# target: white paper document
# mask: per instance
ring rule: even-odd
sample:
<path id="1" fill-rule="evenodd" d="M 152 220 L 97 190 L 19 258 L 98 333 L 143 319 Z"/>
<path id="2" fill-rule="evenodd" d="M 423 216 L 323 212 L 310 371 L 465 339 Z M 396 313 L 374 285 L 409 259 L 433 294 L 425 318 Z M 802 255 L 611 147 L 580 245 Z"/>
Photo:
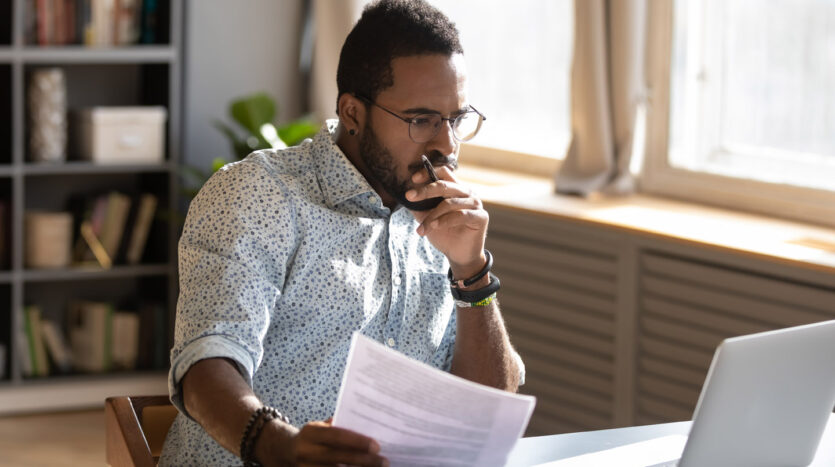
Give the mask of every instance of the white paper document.
<path id="1" fill-rule="evenodd" d="M 687 436 L 681 435 L 671 435 L 631 444 L 537 465 L 536 467 L 649 467 L 659 464 L 679 459 L 682 453 L 687 440 Z"/>
<path id="2" fill-rule="evenodd" d="M 350 429 L 376 440 L 381 445 L 381 454 L 390 460 L 391 466 L 503 466 L 511 450 L 526 428 L 535 404 L 535 397 L 508 393 L 462 379 L 407 357 L 355 332 L 353 339 L 333 421 L 334 426 Z"/>

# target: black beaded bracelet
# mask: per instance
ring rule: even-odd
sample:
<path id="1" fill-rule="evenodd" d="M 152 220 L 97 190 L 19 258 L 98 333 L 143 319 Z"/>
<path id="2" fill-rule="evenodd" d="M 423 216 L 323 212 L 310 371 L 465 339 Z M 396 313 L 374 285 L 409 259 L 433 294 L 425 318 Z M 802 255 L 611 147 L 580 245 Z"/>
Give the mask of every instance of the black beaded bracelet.
<path id="1" fill-rule="evenodd" d="M 480 289 L 468 291 L 459 289 L 455 287 L 451 287 L 451 294 L 456 302 L 466 302 L 471 304 L 485 299 L 498 291 L 501 286 L 499 279 L 492 272 L 488 273 L 490 281 L 487 286 Z"/>
<path id="2" fill-rule="evenodd" d="M 244 467 L 259 467 L 262 465 L 254 460 L 254 446 L 261 432 L 266 424 L 270 421 L 277 418 L 286 423 L 290 423 L 289 418 L 279 412 L 274 408 L 267 406 L 262 406 L 253 413 L 248 422 L 241 439 L 240 456 L 243 462 Z"/>
<path id="3" fill-rule="evenodd" d="M 486 264 L 476 275 L 468 279 L 462 280 L 458 280 L 454 279 L 451 267 L 448 271 L 448 278 L 450 281 L 451 287 L 456 288 L 465 288 L 475 283 L 489 273 L 492 268 L 493 262 L 492 254 L 486 249 L 484 251 L 486 258 Z"/>

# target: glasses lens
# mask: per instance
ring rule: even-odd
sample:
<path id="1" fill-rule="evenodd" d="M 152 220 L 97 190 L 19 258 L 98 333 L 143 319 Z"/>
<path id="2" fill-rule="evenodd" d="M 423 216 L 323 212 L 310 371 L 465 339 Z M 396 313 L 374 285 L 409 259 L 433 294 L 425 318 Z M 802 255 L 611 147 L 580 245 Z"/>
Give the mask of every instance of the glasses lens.
<path id="1" fill-rule="evenodd" d="M 453 124 L 454 135 L 461 141 L 467 141 L 473 138 L 479 131 L 483 120 L 477 112 L 470 111 L 459 115 L 455 120 Z"/>
<path id="2" fill-rule="evenodd" d="M 437 114 L 423 114 L 415 116 L 411 121 L 409 128 L 410 136 L 413 141 L 419 143 L 423 143 L 432 139 L 437 133 L 442 121 L 441 116 Z"/>

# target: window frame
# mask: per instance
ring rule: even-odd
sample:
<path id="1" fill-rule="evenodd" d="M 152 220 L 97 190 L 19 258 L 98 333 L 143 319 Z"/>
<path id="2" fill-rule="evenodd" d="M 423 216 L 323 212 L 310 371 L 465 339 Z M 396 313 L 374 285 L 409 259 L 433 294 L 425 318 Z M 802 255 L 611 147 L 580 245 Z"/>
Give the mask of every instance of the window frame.
<path id="1" fill-rule="evenodd" d="M 646 149 L 640 180 L 640 190 L 647 193 L 760 213 L 768 215 L 835 227 L 835 191 L 764 182 L 673 167 L 668 161 L 669 149 L 671 69 L 674 11 L 673 0 L 650 0 L 648 7 L 647 61 L 648 101 L 646 135 Z"/>

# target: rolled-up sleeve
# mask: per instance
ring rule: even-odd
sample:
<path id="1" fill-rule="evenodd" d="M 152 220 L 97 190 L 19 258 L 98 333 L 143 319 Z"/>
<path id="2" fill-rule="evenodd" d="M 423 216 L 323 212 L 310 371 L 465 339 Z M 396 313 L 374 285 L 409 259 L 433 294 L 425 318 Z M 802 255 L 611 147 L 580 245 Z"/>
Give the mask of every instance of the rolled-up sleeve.
<path id="1" fill-rule="evenodd" d="M 263 339 L 270 325 L 271 314 L 283 286 L 288 259 L 292 254 L 294 242 L 293 211 L 291 202 L 283 196 L 280 184 L 268 174 L 265 168 L 254 162 L 240 162 L 226 167 L 211 177 L 191 204 L 178 250 L 180 287 L 169 377 L 169 392 L 173 403 L 185 414 L 180 385 L 183 376 L 194 363 L 207 358 L 228 358 L 235 362 L 244 379 L 251 385 L 252 377 L 263 359 Z M 266 223 L 275 224 L 273 229 L 261 228 Z"/>

